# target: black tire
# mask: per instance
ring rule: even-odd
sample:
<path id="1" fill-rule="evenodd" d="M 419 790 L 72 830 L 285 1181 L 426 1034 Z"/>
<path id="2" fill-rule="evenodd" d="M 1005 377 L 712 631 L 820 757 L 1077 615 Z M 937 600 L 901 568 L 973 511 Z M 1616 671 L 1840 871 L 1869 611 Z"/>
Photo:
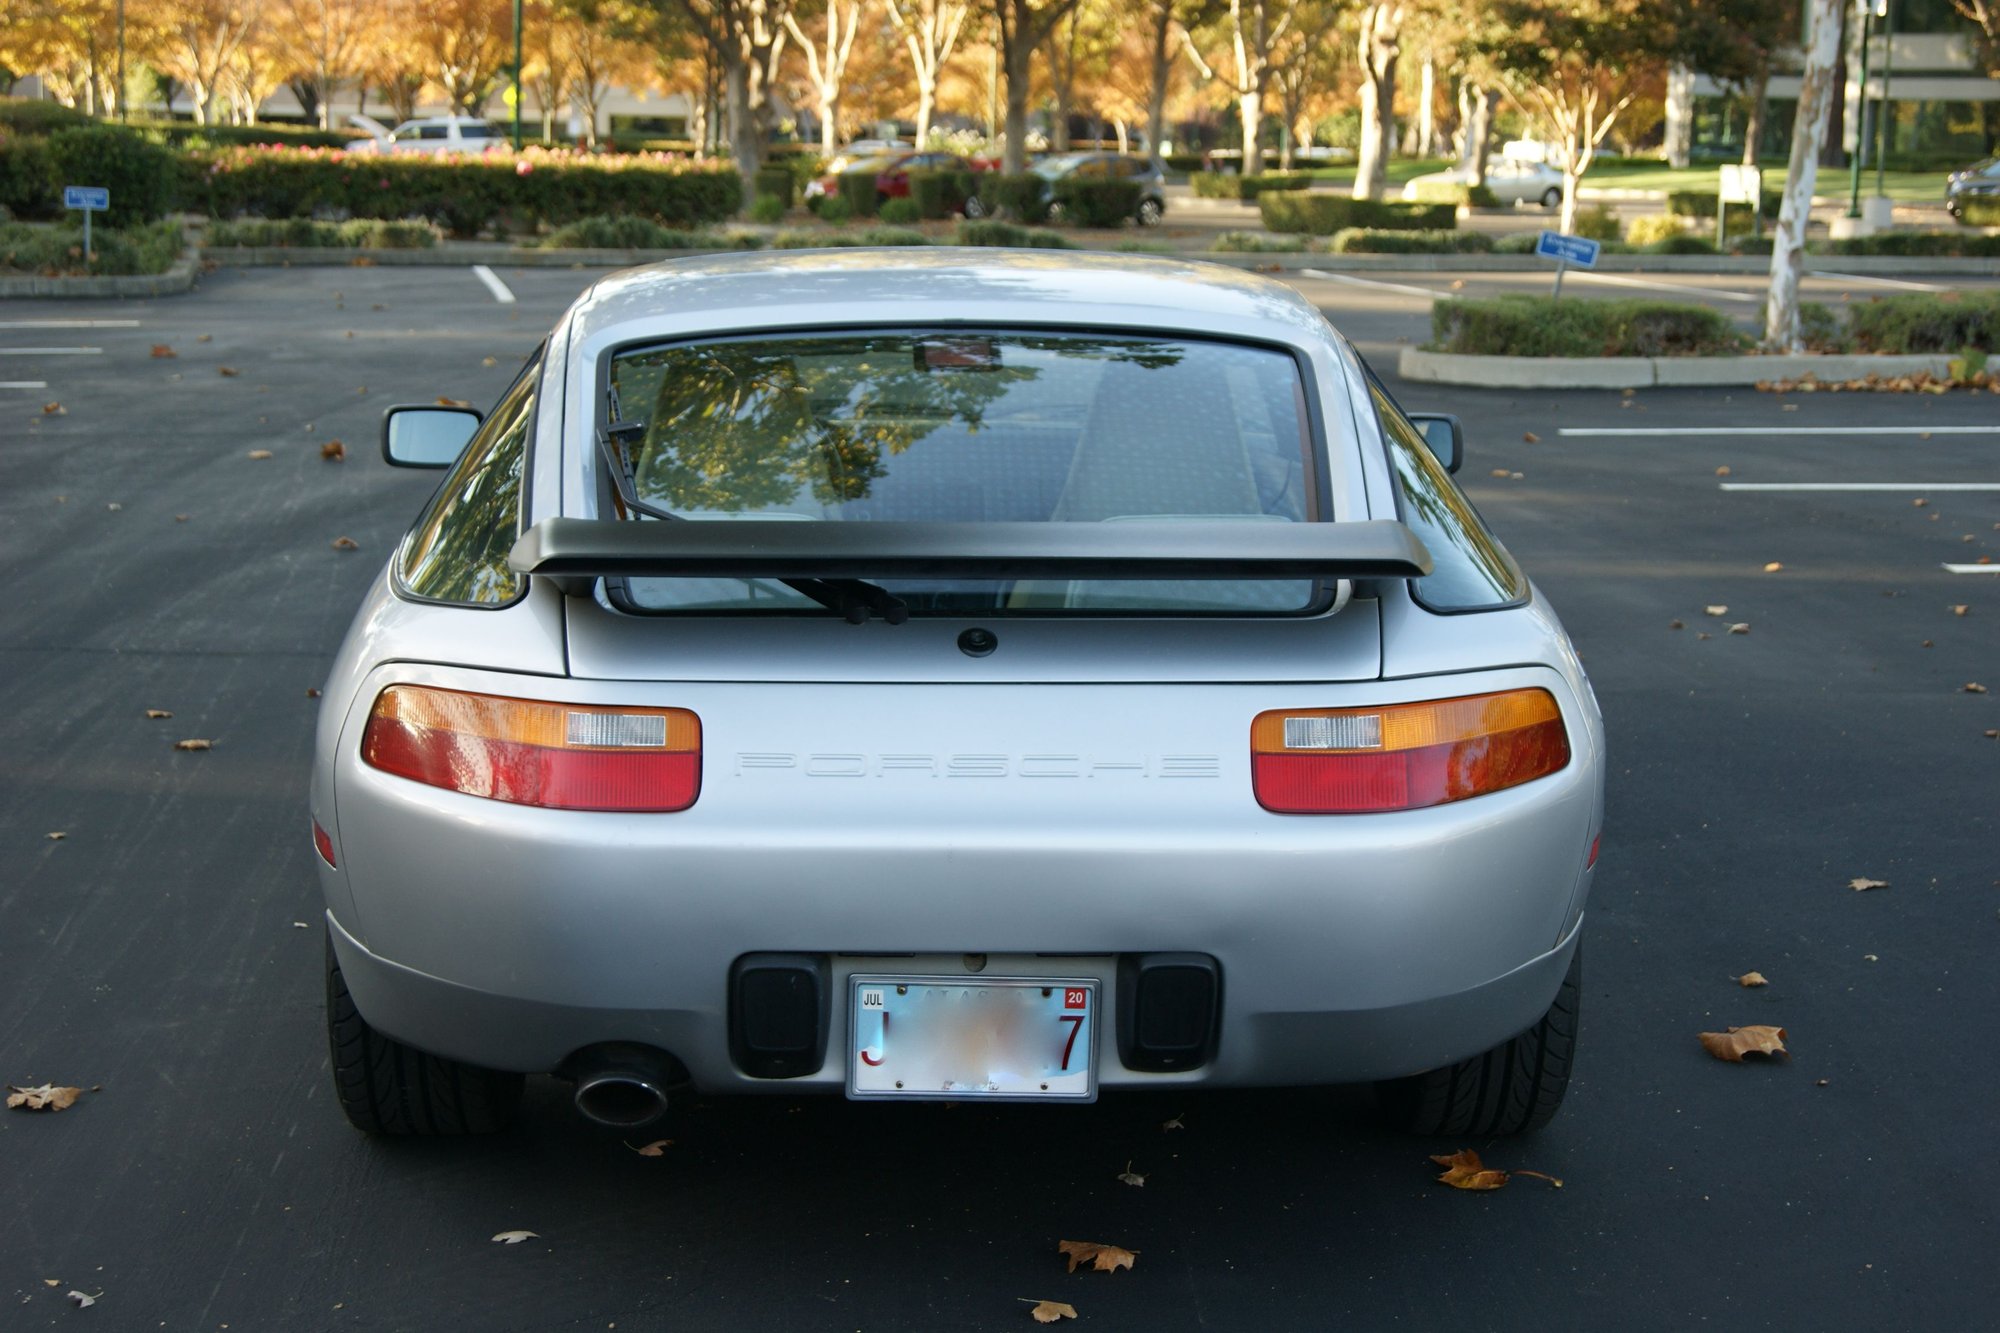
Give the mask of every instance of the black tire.
<path id="1" fill-rule="evenodd" d="M 1160 225 L 1163 219 L 1164 211 L 1163 204 L 1158 200 L 1147 198 L 1140 200 L 1136 213 L 1136 222 L 1141 227 L 1152 227 Z"/>
<path id="2" fill-rule="evenodd" d="M 1560 206 L 1562 199 L 1561 191 L 1552 187 L 1544 193 L 1541 199 L 1542 207 L 1552 210 Z"/>
<path id="3" fill-rule="evenodd" d="M 422 1052 L 377 1032 L 360 1016 L 347 989 L 329 938 L 326 944 L 326 1015 L 337 1100 L 350 1123 L 368 1133 L 389 1136 L 493 1134 L 507 1127 L 515 1117 L 524 1087 L 524 1075 L 483 1069 Z"/>
<path id="4" fill-rule="evenodd" d="M 1487 1052 L 1454 1065 L 1375 1085 L 1379 1107 L 1392 1125 L 1419 1135 L 1480 1138 L 1528 1133 L 1546 1126 L 1560 1107 L 1568 1084 L 1576 1044 L 1583 954 L 1579 944 L 1554 1002 L 1536 1026 Z"/>

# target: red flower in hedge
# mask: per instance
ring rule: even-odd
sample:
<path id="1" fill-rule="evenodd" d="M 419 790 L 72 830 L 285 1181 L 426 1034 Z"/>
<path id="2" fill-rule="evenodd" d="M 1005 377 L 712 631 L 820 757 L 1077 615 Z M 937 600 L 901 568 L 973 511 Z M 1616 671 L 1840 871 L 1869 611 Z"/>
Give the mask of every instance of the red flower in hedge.
<path id="1" fill-rule="evenodd" d="M 515 169 L 517 175 L 525 176 L 531 173 L 533 169 L 533 163 L 527 160 L 521 160 L 516 163 Z"/>

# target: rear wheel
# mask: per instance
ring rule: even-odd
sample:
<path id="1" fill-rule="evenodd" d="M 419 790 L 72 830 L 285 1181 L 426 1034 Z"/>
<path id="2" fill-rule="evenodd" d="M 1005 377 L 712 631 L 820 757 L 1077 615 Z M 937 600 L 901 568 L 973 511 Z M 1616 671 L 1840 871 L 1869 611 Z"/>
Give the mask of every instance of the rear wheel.
<path id="1" fill-rule="evenodd" d="M 1576 1041 L 1580 996 L 1581 948 L 1579 944 L 1555 1001 L 1536 1026 L 1483 1054 L 1451 1066 L 1375 1085 L 1378 1103 L 1388 1121 L 1400 1128 L 1425 1136 L 1481 1137 L 1526 1133 L 1545 1127 L 1561 1105 L 1568 1083 Z"/>
<path id="2" fill-rule="evenodd" d="M 1163 217 L 1163 206 L 1159 200 L 1146 198 L 1139 203 L 1136 214 L 1136 221 L 1140 227 L 1152 227 L 1160 224 Z"/>
<path id="3" fill-rule="evenodd" d="M 963 215 L 968 219 L 978 220 L 984 218 L 987 214 L 987 209 L 985 204 L 976 194 L 968 196 L 963 205 Z"/>
<path id="4" fill-rule="evenodd" d="M 1545 209 L 1556 209 L 1562 202 L 1562 192 L 1558 189 L 1551 187 L 1542 195 L 1541 202 Z"/>
<path id="5" fill-rule="evenodd" d="M 524 1075 L 484 1069 L 425 1053 L 379 1033 L 367 1024 L 352 1002 L 329 937 L 325 946 L 326 1016 L 336 1092 L 342 1110 L 352 1125 L 372 1134 L 437 1136 L 493 1133 L 505 1128 L 514 1118 L 524 1086 Z"/>

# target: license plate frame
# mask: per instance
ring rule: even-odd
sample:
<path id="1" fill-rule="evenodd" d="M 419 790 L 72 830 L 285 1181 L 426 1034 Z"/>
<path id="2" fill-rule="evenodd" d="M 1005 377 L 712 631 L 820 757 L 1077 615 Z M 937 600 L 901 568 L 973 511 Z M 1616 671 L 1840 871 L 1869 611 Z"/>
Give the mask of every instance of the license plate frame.
<path id="1" fill-rule="evenodd" d="M 1101 1035 L 1101 982 L 1089 977 L 985 977 L 871 974 L 850 976 L 847 989 L 846 1094 L 852 1100 L 1024 1102 L 1092 1103 L 1098 1098 L 1097 1058 Z M 1040 1017 L 1049 1020 L 1049 1049 L 1044 1063 L 1056 1066 L 1030 1075 L 1022 1069 L 987 1070 L 985 1082 L 905 1077 L 899 1087 L 897 1075 L 934 1073 L 906 1063 L 899 1068 L 888 1063 L 899 1053 L 882 1040 L 897 1016 L 915 1017 L 908 1006 L 930 1000 L 945 1003 L 966 1002 L 939 993 L 951 991 L 980 994 L 988 1003 L 1004 993 L 1014 1012 L 988 1012 L 1003 1028 L 1009 1018 L 1023 1026 L 1018 1034 L 1030 1044 L 1039 1042 L 1031 1026 Z M 970 1027 L 956 1014 L 944 1022 L 960 1025 L 956 1037 L 967 1040 Z M 1017 1059 L 1032 1058 L 1032 1052 L 1019 1044 L 1008 1054 Z M 943 1032 L 932 1016 L 917 1031 Z"/>

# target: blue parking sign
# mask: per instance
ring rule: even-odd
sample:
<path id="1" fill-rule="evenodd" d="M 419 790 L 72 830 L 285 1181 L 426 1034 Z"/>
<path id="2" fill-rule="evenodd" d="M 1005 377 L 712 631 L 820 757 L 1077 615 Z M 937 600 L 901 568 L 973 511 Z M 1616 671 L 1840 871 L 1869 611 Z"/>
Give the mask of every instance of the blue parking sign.
<path id="1" fill-rule="evenodd" d="M 1587 268 L 1595 267 L 1601 248 L 1599 241 L 1543 229 L 1540 233 L 1536 249 L 1536 255 Z"/>
<path id="2" fill-rule="evenodd" d="M 109 190 L 105 187 L 73 186 L 64 186 L 63 205 L 66 210 L 105 211 L 109 209 Z"/>

